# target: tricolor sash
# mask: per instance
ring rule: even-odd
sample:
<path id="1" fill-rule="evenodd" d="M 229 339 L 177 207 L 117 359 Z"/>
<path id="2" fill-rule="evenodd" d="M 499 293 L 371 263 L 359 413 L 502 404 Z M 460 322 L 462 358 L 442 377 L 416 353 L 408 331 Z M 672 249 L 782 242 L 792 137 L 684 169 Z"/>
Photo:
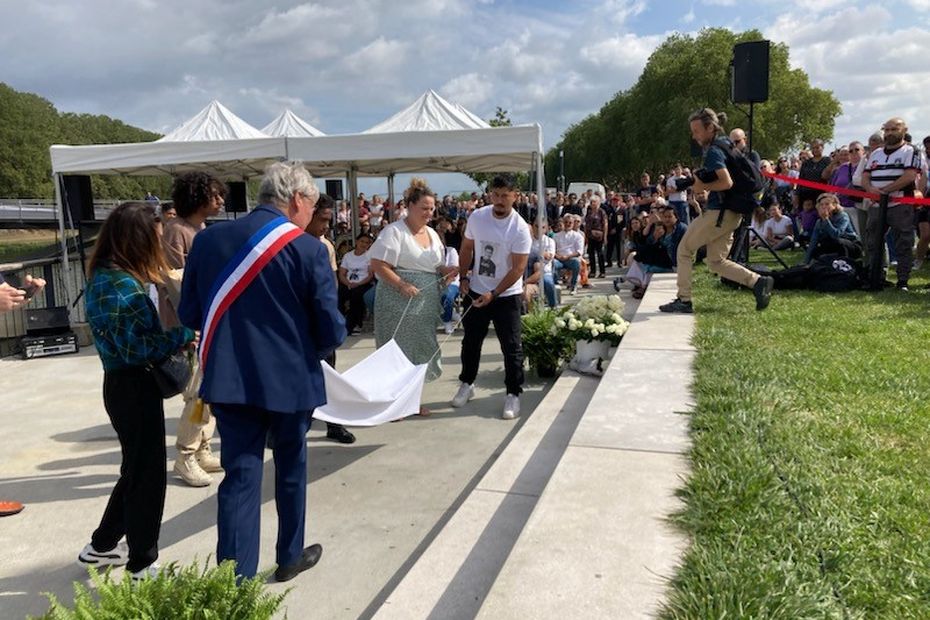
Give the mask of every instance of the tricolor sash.
<path id="1" fill-rule="evenodd" d="M 244 291 L 267 264 L 291 241 L 303 233 L 301 229 L 282 216 L 274 219 L 251 236 L 248 241 L 230 261 L 218 278 L 208 298 L 207 311 L 201 334 L 199 351 L 200 367 L 205 370 L 208 353 L 217 327 L 231 305 Z"/>

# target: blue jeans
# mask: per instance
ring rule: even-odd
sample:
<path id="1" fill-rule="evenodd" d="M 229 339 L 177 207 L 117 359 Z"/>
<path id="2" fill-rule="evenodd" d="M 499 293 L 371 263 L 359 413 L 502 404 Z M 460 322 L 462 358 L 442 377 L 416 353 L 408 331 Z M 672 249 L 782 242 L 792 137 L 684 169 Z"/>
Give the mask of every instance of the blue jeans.
<path id="1" fill-rule="evenodd" d="M 575 290 L 580 273 L 581 265 L 579 258 L 575 257 L 561 261 L 556 258 L 553 262 L 553 267 L 556 273 L 558 273 L 564 269 L 569 269 L 571 272 L 571 279 L 570 288 Z"/>
<path id="2" fill-rule="evenodd" d="M 374 307 L 375 297 L 377 285 L 377 280 L 375 280 L 372 286 L 367 290 L 363 296 L 363 299 L 368 312 L 369 316 L 373 316 L 374 312 Z"/>
<path id="3" fill-rule="evenodd" d="M 459 286 L 455 284 L 450 284 L 443 293 L 441 301 L 443 310 L 442 316 L 442 320 L 444 323 L 451 322 L 454 305 L 456 299 L 459 293 Z"/>
<path id="4" fill-rule="evenodd" d="M 544 273 L 542 277 L 545 298 L 549 307 L 553 308 L 557 306 L 554 275 L 551 273 Z"/>

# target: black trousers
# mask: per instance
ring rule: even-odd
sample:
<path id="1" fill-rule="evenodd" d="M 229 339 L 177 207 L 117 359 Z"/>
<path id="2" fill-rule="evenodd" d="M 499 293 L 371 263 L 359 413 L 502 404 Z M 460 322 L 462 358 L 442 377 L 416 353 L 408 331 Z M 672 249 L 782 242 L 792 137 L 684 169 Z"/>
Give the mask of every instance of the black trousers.
<path id="1" fill-rule="evenodd" d="M 351 289 L 340 283 L 338 292 L 339 296 L 338 302 L 340 308 L 347 320 L 347 325 L 348 329 L 361 328 L 363 323 L 366 309 L 364 298 L 364 294 L 372 287 L 371 283 L 356 287 Z"/>
<path id="2" fill-rule="evenodd" d="M 609 266 L 615 262 L 619 266 L 622 262 L 622 247 L 620 233 L 616 231 L 612 234 L 608 234 L 606 241 L 605 256 L 606 262 Z"/>
<path id="3" fill-rule="evenodd" d="M 493 322 L 504 358 L 505 372 L 505 382 L 507 394 L 521 395 L 524 381 L 521 312 L 522 295 L 499 297 L 486 306 L 479 308 L 470 307 L 473 300 L 480 296 L 470 291 L 464 300 L 466 313 L 463 319 L 464 333 L 461 352 L 462 371 L 459 377 L 460 381 L 470 384 L 475 382 L 479 368 L 482 346 L 490 325 Z"/>
<path id="4" fill-rule="evenodd" d="M 591 238 L 588 243 L 588 254 L 589 274 L 592 278 L 595 274 L 595 270 L 599 274 L 604 274 L 605 270 L 605 260 L 603 248 L 603 240 L 596 240 Z"/>
<path id="5" fill-rule="evenodd" d="M 96 550 L 102 552 L 112 550 L 125 534 L 129 549 L 129 561 L 126 567 L 130 572 L 137 572 L 152 564 L 158 558 L 158 542 L 166 492 L 166 436 L 163 400 L 151 374 L 141 366 L 105 372 L 103 388 L 104 406 L 119 439 L 122 455 L 120 476 L 111 494 L 99 526 L 92 536 L 91 542 Z"/>

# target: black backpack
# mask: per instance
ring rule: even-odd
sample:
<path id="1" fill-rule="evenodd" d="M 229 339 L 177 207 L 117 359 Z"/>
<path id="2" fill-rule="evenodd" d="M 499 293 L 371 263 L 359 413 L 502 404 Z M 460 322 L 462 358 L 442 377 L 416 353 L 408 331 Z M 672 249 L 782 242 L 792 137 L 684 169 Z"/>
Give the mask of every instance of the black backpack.
<path id="1" fill-rule="evenodd" d="M 734 146 L 729 139 L 721 137 L 715 140 L 714 145 L 721 149 L 725 156 L 725 164 L 733 183 L 732 187 L 728 190 L 721 192 L 723 208 L 743 214 L 751 214 L 759 204 L 759 198 L 764 189 L 764 180 L 758 165 L 740 149 Z"/>

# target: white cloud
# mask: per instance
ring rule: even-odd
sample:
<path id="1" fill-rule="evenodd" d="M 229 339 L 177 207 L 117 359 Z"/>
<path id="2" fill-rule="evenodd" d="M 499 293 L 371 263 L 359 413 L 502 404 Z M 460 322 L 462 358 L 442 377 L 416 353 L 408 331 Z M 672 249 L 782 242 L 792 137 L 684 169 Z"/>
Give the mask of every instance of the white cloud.
<path id="1" fill-rule="evenodd" d="M 470 110 L 473 108 L 477 109 L 487 103 L 491 95 L 492 80 L 486 76 L 475 72 L 471 72 L 453 78 L 444 84 L 439 90 L 440 94 L 453 103 L 457 103 Z"/>

